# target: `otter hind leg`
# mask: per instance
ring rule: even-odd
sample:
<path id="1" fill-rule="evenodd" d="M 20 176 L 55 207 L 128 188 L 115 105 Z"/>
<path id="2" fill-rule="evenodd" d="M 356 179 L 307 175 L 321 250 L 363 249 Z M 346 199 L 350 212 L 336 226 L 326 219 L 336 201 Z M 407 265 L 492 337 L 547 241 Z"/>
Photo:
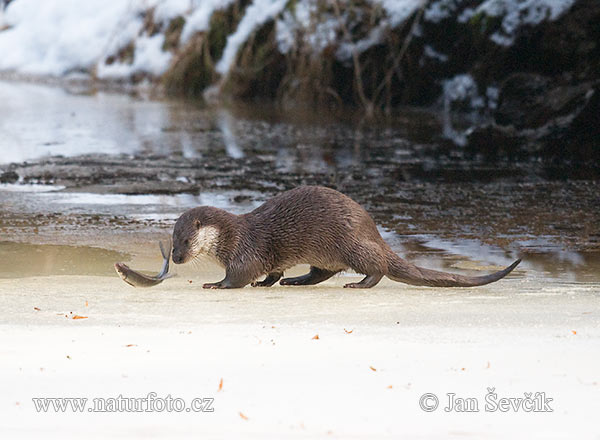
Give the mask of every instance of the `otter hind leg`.
<path id="1" fill-rule="evenodd" d="M 381 274 L 378 274 L 374 275 L 367 275 L 364 279 L 357 283 L 349 283 L 344 285 L 344 288 L 370 288 L 374 286 L 382 279 L 383 275 Z"/>
<path id="2" fill-rule="evenodd" d="M 318 267 L 311 266 L 309 273 L 298 277 L 290 278 L 285 278 L 280 281 L 280 285 L 312 285 L 317 284 L 326 280 L 330 278 L 335 275 L 339 271 L 333 271 L 317 268 Z"/>
<path id="3" fill-rule="evenodd" d="M 268 274 L 264 280 L 260 281 L 255 281 L 251 284 L 253 288 L 254 287 L 269 287 L 276 283 L 283 275 L 283 272 L 273 272 Z"/>

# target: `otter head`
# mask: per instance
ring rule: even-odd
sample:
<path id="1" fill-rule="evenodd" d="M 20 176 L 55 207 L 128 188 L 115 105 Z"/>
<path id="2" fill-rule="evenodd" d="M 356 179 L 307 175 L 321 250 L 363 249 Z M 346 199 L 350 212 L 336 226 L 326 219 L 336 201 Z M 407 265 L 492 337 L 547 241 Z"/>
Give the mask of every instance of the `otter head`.
<path id="1" fill-rule="evenodd" d="M 175 264 L 180 264 L 185 263 L 198 256 L 209 256 L 216 257 L 221 225 L 219 220 L 222 214 L 228 214 L 224 211 L 210 207 L 200 207 L 191 209 L 182 214 L 175 224 L 173 234 L 173 246 L 172 259 Z"/>

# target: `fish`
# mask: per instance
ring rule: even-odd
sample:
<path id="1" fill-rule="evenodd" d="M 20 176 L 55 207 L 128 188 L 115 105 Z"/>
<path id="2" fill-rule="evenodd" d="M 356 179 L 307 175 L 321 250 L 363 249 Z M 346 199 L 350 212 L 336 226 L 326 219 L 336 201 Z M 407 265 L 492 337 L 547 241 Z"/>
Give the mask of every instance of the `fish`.
<path id="1" fill-rule="evenodd" d="M 115 263 L 114 267 L 119 276 L 127 283 L 134 287 L 151 287 L 159 284 L 166 279 L 173 277 L 174 275 L 168 273 L 169 269 L 169 265 L 172 249 L 172 244 L 169 240 L 169 245 L 168 252 L 164 247 L 163 243 L 159 241 L 160 250 L 163 257 L 163 265 L 161 271 L 155 276 L 146 275 L 129 268 L 125 263 Z"/>

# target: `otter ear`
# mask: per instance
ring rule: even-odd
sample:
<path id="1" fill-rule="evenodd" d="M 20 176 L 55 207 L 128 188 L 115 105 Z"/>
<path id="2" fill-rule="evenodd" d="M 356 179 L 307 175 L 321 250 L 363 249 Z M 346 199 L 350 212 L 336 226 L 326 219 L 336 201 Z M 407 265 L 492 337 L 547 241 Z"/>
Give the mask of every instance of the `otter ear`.
<path id="1" fill-rule="evenodd" d="M 195 224 L 194 222 L 196 229 L 200 229 L 201 225 L 200 221 L 199 220 L 195 220 Z"/>

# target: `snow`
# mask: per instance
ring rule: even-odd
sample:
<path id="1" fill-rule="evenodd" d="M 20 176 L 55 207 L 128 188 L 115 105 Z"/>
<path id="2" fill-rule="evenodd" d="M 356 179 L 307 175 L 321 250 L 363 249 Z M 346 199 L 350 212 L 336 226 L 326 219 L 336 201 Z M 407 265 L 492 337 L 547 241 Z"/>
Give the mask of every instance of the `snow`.
<path id="1" fill-rule="evenodd" d="M 243 17 L 234 33 L 228 37 L 227 42 L 222 57 L 216 65 L 216 71 L 223 75 L 229 72 L 237 54 L 238 50 L 245 42 L 252 32 L 262 24 L 275 17 L 280 13 L 287 4 L 287 0 L 256 0 L 249 6 L 248 6 Z"/>
<path id="2" fill-rule="evenodd" d="M 460 11 L 457 18 L 458 22 L 465 23 L 475 14 L 480 13 L 495 17 L 502 17 L 501 27 L 500 31 L 494 32 L 489 38 L 498 45 L 509 46 L 513 44 L 517 31 L 524 26 L 535 26 L 546 20 L 555 21 L 573 5 L 576 0 L 486 0 L 473 10 L 472 3 L 461 0 L 439 0 L 431 3 L 425 11 L 424 17 L 426 21 L 438 23 L 453 16 L 456 12 Z M 469 4 L 470 6 L 461 11 L 464 4 Z"/>
<path id="3" fill-rule="evenodd" d="M 431 45 L 425 45 L 424 48 L 424 55 L 427 57 L 437 60 L 441 62 L 445 62 L 448 61 L 448 56 L 435 50 Z"/>
<path id="4" fill-rule="evenodd" d="M 460 74 L 443 82 L 443 101 L 444 105 L 443 120 L 443 132 L 445 137 L 451 139 L 458 145 L 463 146 L 467 144 L 466 134 L 453 128 L 451 117 L 453 110 L 454 103 L 464 104 L 469 110 L 482 109 L 485 105 L 485 100 L 479 95 L 477 85 L 473 77 L 469 74 Z"/>
<path id="5" fill-rule="evenodd" d="M 99 78 L 107 78 L 112 77 L 119 78 L 126 77 L 135 72 L 144 72 L 149 73 L 154 76 L 160 76 L 167 69 L 172 56 L 170 53 L 162 51 L 162 46 L 164 42 L 164 35 L 158 34 L 152 37 L 142 36 L 136 40 L 136 47 L 134 59 L 132 64 L 116 63 L 110 65 L 102 64 L 98 66 L 97 74 Z"/>
<path id="6" fill-rule="evenodd" d="M 348 60 L 352 57 L 353 51 L 359 54 L 378 44 L 384 40 L 388 26 L 387 20 L 382 20 L 382 23 L 370 30 L 367 36 L 355 43 L 345 42 L 341 44 L 336 52 L 337 59 L 344 61 Z"/>
<path id="7" fill-rule="evenodd" d="M 11 28 L 0 32 L 0 70 L 39 75 L 63 76 L 72 71 L 95 72 L 99 78 L 126 78 L 140 71 L 158 77 L 167 70 L 173 54 L 162 50 L 164 34 L 150 36 L 143 29 L 143 16 L 154 8 L 153 20 L 165 29 L 171 19 L 182 15 L 186 20 L 181 40 L 184 44 L 194 33 L 207 29 L 212 11 L 230 5 L 233 0 L 138 0 L 124 1 L 88 0 L 84 2 L 77 0 L 47 0 L 40 2 L 33 0 L 15 0 L 9 5 L 0 21 Z M 108 64 L 106 59 L 131 43 L 134 44 L 133 62 L 118 61 Z"/>
<path id="8" fill-rule="evenodd" d="M 462 0 L 437 0 L 439 1 L 434 1 L 425 9 L 424 16 L 424 20 L 434 23 L 438 23 L 446 19 L 451 17 L 453 13 L 457 10 Z"/>
<path id="9" fill-rule="evenodd" d="M 405 21 L 420 7 L 427 2 L 424 0 L 371 0 L 371 4 L 380 5 L 385 10 L 386 14 L 389 18 L 391 27 L 395 27 L 401 24 Z"/>
<path id="10" fill-rule="evenodd" d="M 397 26 L 405 21 L 423 4 L 422 0 L 371 0 L 370 2 L 373 8 L 380 7 L 385 11 L 386 17 L 382 19 L 369 31 L 365 37 L 357 41 L 338 40 L 343 33 L 339 18 L 331 12 L 321 11 L 317 0 L 305 0 L 295 4 L 293 10 L 286 10 L 276 22 L 276 39 L 280 53 L 287 53 L 300 42 L 311 50 L 313 54 L 318 55 L 329 46 L 339 43 L 336 53 L 336 58 L 341 61 L 348 61 L 354 52 L 361 53 L 378 44 L 384 40 L 389 29 Z M 351 19 L 343 7 L 345 3 L 341 4 L 342 21 L 347 22 Z"/>
<path id="11" fill-rule="evenodd" d="M 197 6 L 195 10 L 186 18 L 186 22 L 182 31 L 181 41 L 184 45 L 195 33 L 208 30 L 209 25 L 212 14 L 215 10 L 224 9 L 233 3 L 234 0 L 202 0 Z"/>
<path id="12" fill-rule="evenodd" d="M 180 16 L 185 19 L 180 41 L 183 46 L 195 33 L 207 31 L 213 12 L 230 6 L 235 0 L 44 0 L 13 0 L 0 15 L 0 70 L 37 75 L 65 76 L 73 72 L 85 72 L 101 78 L 127 78 L 140 72 L 157 78 L 169 68 L 173 55 L 171 51 L 163 51 L 164 32 L 171 20 Z M 348 60 L 354 52 L 361 53 L 384 40 L 387 30 L 401 25 L 421 7 L 425 5 L 424 0 L 369 0 L 370 7 L 383 9 L 386 15 L 376 23 L 364 38 L 354 41 L 346 41 L 337 18 L 331 9 L 323 10 L 316 0 L 299 0 L 286 10 L 287 0 L 254 0 L 246 9 L 237 27 L 228 38 L 223 55 L 216 65 L 216 70 L 225 77 L 234 63 L 239 50 L 255 30 L 270 19 L 276 20 L 276 39 L 279 50 L 284 54 L 300 45 L 318 55 L 326 48 L 337 44 L 336 56 L 340 61 Z M 489 37 L 497 44 L 506 46 L 513 43 L 517 31 L 524 26 L 534 26 L 545 20 L 556 20 L 573 5 L 575 0 L 484 0 L 478 7 L 462 0 L 440 0 L 429 3 L 424 12 L 424 20 L 437 23 L 458 13 L 458 22 L 464 22 L 477 13 L 502 17 L 500 29 Z M 149 36 L 144 26 L 144 16 L 151 12 L 155 23 L 159 25 L 159 34 Z M 133 49 L 132 56 L 121 59 L 115 55 L 130 45 Z M 346 13 L 347 2 L 341 2 L 342 20 L 357 20 Z M 440 59 L 433 52 L 429 51 L 428 56 Z"/>
<path id="13" fill-rule="evenodd" d="M 476 83 L 472 76 L 468 74 L 459 74 L 444 83 L 444 94 L 445 100 L 449 103 L 461 100 L 469 99 L 473 99 L 478 96 Z M 475 107 L 479 107 L 479 105 L 472 105 Z"/>
<path id="14" fill-rule="evenodd" d="M 498 45 L 509 46 L 514 42 L 515 35 L 520 28 L 527 25 L 534 26 L 545 20 L 553 21 L 557 19 L 573 5 L 576 0 L 487 0 L 476 9 L 476 13 L 483 13 L 489 16 L 502 16 L 501 31 L 495 32 L 489 38 Z"/>
<path id="15" fill-rule="evenodd" d="M 34 0 L 16 0 L 9 5 L 5 12 L 5 21 L 11 28 L 0 33 L 0 70 L 14 70 L 25 73 L 36 74 L 62 75 L 71 70 L 88 68 L 93 65 L 101 58 L 103 50 L 115 29 L 119 17 L 128 16 L 132 18 L 136 13 L 129 8 L 129 2 L 108 2 L 101 0 L 88 0 L 84 2 L 76 0 L 48 0 L 41 2 Z"/>

